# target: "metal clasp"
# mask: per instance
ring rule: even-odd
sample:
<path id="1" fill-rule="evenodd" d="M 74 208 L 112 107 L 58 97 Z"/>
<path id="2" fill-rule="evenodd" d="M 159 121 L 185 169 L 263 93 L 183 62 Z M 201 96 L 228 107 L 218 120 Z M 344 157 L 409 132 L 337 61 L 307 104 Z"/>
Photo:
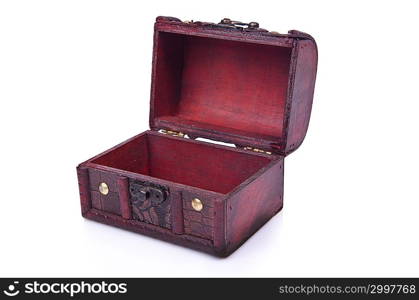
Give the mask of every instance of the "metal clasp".
<path id="1" fill-rule="evenodd" d="M 258 29 L 259 27 L 259 23 L 255 22 L 243 23 L 245 22 L 238 21 L 234 21 L 228 18 L 225 18 L 221 20 L 219 24 L 233 27 L 241 29 L 247 29 L 245 28 L 252 29 Z"/>

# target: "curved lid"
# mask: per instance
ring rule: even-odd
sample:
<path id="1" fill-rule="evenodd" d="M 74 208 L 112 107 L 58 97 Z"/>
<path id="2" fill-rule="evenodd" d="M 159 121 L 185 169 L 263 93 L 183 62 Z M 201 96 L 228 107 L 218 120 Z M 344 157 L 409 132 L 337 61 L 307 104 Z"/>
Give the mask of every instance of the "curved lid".
<path id="1" fill-rule="evenodd" d="M 155 26 L 151 99 L 150 124 L 152 129 L 167 129 L 187 133 L 191 138 L 202 137 L 232 143 L 240 146 L 257 148 L 281 154 L 286 154 L 296 149 L 304 138 L 310 116 L 317 62 L 317 50 L 314 40 L 308 35 L 293 30 L 286 35 L 269 32 L 259 28 L 256 22 L 247 23 L 236 22 L 225 19 L 219 24 L 196 22 L 182 22 L 176 18 L 158 17 Z"/>

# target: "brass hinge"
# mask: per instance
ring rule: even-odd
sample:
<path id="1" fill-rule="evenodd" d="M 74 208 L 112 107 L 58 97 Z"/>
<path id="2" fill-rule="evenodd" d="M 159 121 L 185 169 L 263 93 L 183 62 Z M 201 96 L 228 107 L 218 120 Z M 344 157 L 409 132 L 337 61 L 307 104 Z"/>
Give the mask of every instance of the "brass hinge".
<path id="1" fill-rule="evenodd" d="M 186 138 L 186 134 L 183 134 L 185 133 L 170 130 L 160 129 L 159 132 L 165 134 L 173 136 L 182 137 Z"/>
<path id="2" fill-rule="evenodd" d="M 253 151 L 254 152 L 267 154 L 271 155 L 272 153 L 273 152 L 262 150 L 260 149 L 247 146 L 248 147 L 244 147 L 245 150 Z"/>

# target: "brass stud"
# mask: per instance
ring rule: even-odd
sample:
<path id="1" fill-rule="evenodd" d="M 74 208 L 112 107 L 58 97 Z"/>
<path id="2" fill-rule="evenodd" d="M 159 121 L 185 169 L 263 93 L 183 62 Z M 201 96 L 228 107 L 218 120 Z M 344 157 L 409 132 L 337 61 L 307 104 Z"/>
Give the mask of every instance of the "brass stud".
<path id="1" fill-rule="evenodd" d="M 109 188 L 107 184 L 103 182 L 99 184 L 99 192 L 103 195 L 107 195 L 109 192 Z"/>
<path id="2" fill-rule="evenodd" d="M 201 200 L 197 198 L 194 198 L 191 202 L 192 207 L 197 211 L 201 211 L 203 208 L 203 204 Z"/>

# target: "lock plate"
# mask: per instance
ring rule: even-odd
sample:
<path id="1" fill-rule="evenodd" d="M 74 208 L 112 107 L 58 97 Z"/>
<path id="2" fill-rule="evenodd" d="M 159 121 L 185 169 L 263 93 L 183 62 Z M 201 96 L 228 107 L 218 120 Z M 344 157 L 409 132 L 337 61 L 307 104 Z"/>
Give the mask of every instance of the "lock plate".
<path id="1" fill-rule="evenodd" d="M 132 211 L 132 215 L 135 220 L 171 229 L 170 218 L 170 206 L 169 191 L 167 187 L 147 182 L 135 180 L 130 180 L 129 184 L 130 200 Z"/>

